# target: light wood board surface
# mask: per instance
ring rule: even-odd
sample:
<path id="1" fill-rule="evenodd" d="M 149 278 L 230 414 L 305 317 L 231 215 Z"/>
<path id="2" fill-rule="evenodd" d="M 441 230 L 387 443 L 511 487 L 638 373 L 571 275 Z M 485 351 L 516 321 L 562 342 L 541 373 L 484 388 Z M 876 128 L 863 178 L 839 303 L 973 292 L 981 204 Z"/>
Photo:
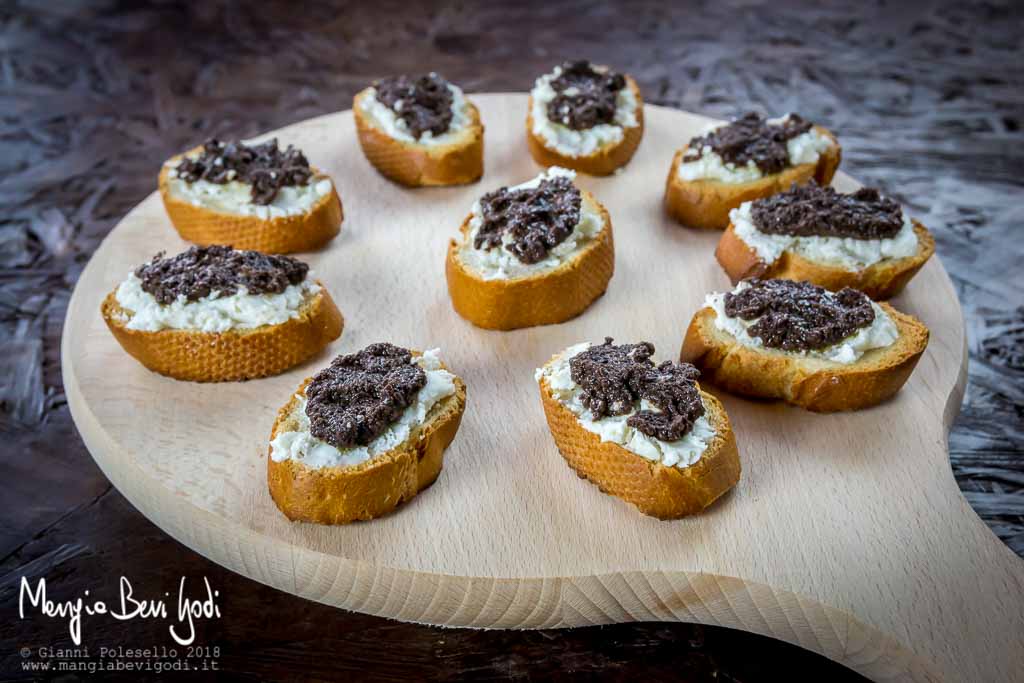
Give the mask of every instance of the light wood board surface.
<path id="1" fill-rule="evenodd" d="M 892 402 L 853 414 L 817 415 L 780 404 L 744 400 L 720 393 L 736 430 L 744 473 L 737 488 L 700 517 L 669 522 L 648 518 L 575 476 L 561 459 L 546 428 L 533 371 L 553 353 L 580 340 L 652 341 L 659 359 L 676 359 L 687 324 L 707 293 L 730 285 L 712 256 L 719 235 L 683 229 L 665 218 L 660 201 L 672 153 L 707 122 L 700 116 L 648 105 L 645 137 L 634 160 L 619 176 L 578 180 L 609 209 L 616 237 L 616 271 L 607 293 L 580 317 L 565 324 L 510 332 L 479 331 L 452 312 L 444 280 L 445 246 L 480 193 L 528 179 L 540 171 L 525 150 L 526 95 L 475 95 L 485 126 L 486 174 L 479 183 L 459 188 L 407 190 L 378 176 L 361 155 L 350 112 L 327 115 L 276 132 L 282 143 L 294 143 L 335 179 L 346 211 L 342 234 L 321 252 L 305 255 L 346 316 L 345 334 L 319 358 L 282 376 L 244 383 L 204 385 L 178 382 L 150 373 L 121 351 L 99 317 L 99 302 L 131 269 L 160 250 L 184 250 L 155 194 L 138 206 L 112 231 L 83 272 L 69 306 L 62 347 L 65 388 L 76 424 L 95 459 L 118 489 L 156 524 L 188 546 L 239 573 L 298 595 L 353 610 L 431 624 L 493 628 L 563 627 L 637 620 L 678 620 L 715 624 L 762 633 L 817 651 L 876 680 L 1019 681 L 1024 667 L 1024 564 L 997 540 L 963 500 L 950 471 L 945 437 L 965 389 L 965 328 L 952 285 L 935 257 L 893 304 L 931 326 L 931 342 L 909 382 Z M 384 519 L 335 528 L 289 523 L 274 507 L 265 484 L 267 439 L 276 411 L 301 381 L 335 356 L 383 339 L 414 348 L 441 347 L 443 358 L 468 384 L 468 408 L 439 480 L 404 508 Z M 857 185 L 841 173 L 836 186 L 849 190 Z"/>

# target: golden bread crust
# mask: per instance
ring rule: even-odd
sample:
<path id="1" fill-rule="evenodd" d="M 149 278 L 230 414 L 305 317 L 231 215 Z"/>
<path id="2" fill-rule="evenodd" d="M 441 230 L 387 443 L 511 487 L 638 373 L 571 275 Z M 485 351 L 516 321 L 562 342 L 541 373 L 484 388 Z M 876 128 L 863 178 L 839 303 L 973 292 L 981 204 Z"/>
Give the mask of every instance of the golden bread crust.
<path id="1" fill-rule="evenodd" d="M 409 187 L 458 185 L 476 182 L 483 175 L 484 129 L 477 107 L 467 100 L 470 112 L 470 124 L 458 140 L 442 145 L 426 145 L 416 142 L 397 140 L 373 124 L 362 110 L 360 103 L 363 98 L 372 96 L 368 87 L 356 95 L 353 102 L 353 111 L 359 142 L 367 159 L 381 174 L 395 182 Z"/>
<path id="2" fill-rule="evenodd" d="M 923 323 L 912 316 L 898 312 L 886 303 L 879 303 L 899 328 L 899 338 L 889 347 L 871 350 L 855 363 L 847 365 L 811 358 L 804 358 L 769 349 L 750 348 L 714 326 L 715 311 L 707 306 L 696 313 L 689 326 L 681 349 L 680 360 L 696 365 L 707 382 L 736 394 L 765 398 L 780 399 L 812 411 L 825 412 L 858 410 L 878 404 L 894 395 L 908 379 L 928 343 L 929 330 Z"/>
<path id="3" fill-rule="evenodd" d="M 722 236 L 715 253 L 716 258 L 734 284 L 748 277 L 778 278 L 798 281 L 804 280 L 833 291 L 849 287 L 860 290 L 874 300 L 885 300 L 897 295 L 935 252 L 934 238 L 922 224 L 913 220 L 914 230 L 918 238 L 918 252 L 912 256 L 898 259 L 888 259 L 856 271 L 850 271 L 836 266 L 815 262 L 793 252 L 785 251 L 774 263 L 768 264 L 757 256 L 756 252 L 735 234 L 734 226 L 730 224 Z"/>
<path id="4" fill-rule="evenodd" d="M 614 271 L 614 247 L 611 221 L 607 210 L 584 190 L 584 200 L 599 209 L 604 225 L 598 236 L 571 259 L 553 270 L 534 276 L 506 279 L 485 280 L 464 264 L 459 257 L 459 242 L 454 239 L 450 241 L 446 259 L 446 276 L 450 298 L 457 313 L 475 325 L 486 329 L 507 330 L 563 322 L 580 314 L 605 292 Z M 464 240 L 469 233 L 470 215 L 460 227 Z"/>
<path id="5" fill-rule="evenodd" d="M 803 185 L 813 179 L 823 186 L 830 183 L 841 161 L 841 149 L 834 135 L 822 126 L 815 126 L 816 130 L 831 139 L 834 144 L 821 154 L 817 162 L 790 167 L 776 174 L 767 175 L 756 180 L 744 183 L 726 183 L 711 179 L 686 181 L 679 178 L 677 172 L 688 145 L 677 151 L 673 159 L 666 182 L 664 203 L 668 214 L 677 221 L 688 227 L 717 230 L 723 230 L 729 223 L 729 212 L 744 202 L 770 196 L 789 189 L 793 183 Z"/>
<path id="6" fill-rule="evenodd" d="M 411 434 L 408 441 L 357 466 L 313 469 L 291 460 L 276 462 L 268 455 L 267 481 L 270 493 L 277 507 L 291 520 L 333 525 L 376 518 L 388 513 L 412 498 L 435 481 L 442 468 L 444 451 L 454 438 L 459 427 L 466 400 L 466 388 L 462 380 L 455 377 L 456 393 L 439 402 L 431 411 L 425 423 Z M 270 441 L 286 429 L 298 398 L 294 395 L 279 411 L 271 432 Z M 303 393 L 311 378 L 306 378 L 297 391 Z"/>
<path id="7" fill-rule="evenodd" d="M 637 101 L 637 126 L 623 129 L 623 139 L 616 143 L 607 144 L 587 156 L 574 157 L 566 156 L 549 147 L 543 139 L 533 133 L 532 96 L 529 98 L 526 124 L 528 147 L 532 157 L 539 164 L 546 167 L 557 166 L 596 176 L 608 175 L 628 163 L 636 151 L 642 138 L 644 129 L 643 102 L 638 85 L 633 78 L 626 75 L 627 86 L 632 90 Z"/>
<path id="8" fill-rule="evenodd" d="M 546 377 L 539 382 L 542 402 L 549 429 L 561 454 L 568 464 L 580 477 L 590 480 L 603 492 L 628 502 L 645 514 L 662 519 L 674 519 L 699 513 L 736 485 L 740 478 L 741 466 L 735 436 L 723 406 L 713 395 L 701 392 L 709 420 L 715 427 L 716 435 L 698 461 L 687 468 L 670 467 L 646 459 L 612 442 L 603 442 L 598 435 L 584 429 L 575 415 L 552 395 Z"/>
<path id="9" fill-rule="evenodd" d="M 322 197 L 306 212 L 299 215 L 274 217 L 266 219 L 218 211 L 194 205 L 176 196 L 170 189 L 169 176 L 170 167 L 165 164 L 159 175 L 159 191 L 169 218 L 180 236 L 187 241 L 200 245 L 227 245 L 239 249 L 254 250 L 272 254 L 281 254 L 315 250 L 323 246 L 339 233 L 343 219 L 343 208 L 333 180 L 331 193 Z M 314 169 L 314 179 L 326 177 Z M 171 159 L 172 162 L 185 155 L 179 155 Z M 200 147 L 185 153 L 192 153 Z"/>
<path id="10" fill-rule="evenodd" d="M 239 381 L 278 374 L 311 358 L 340 336 L 343 328 L 343 317 L 325 288 L 320 290 L 300 311 L 300 315 L 280 324 L 215 333 L 190 330 L 162 330 L 154 332 L 128 329 L 126 323 L 131 314 L 118 304 L 115 289 L 103 301 L 101 311 L 108 328 L 126 352 L 152 371 L 180 380 L 203 382 Z"/>

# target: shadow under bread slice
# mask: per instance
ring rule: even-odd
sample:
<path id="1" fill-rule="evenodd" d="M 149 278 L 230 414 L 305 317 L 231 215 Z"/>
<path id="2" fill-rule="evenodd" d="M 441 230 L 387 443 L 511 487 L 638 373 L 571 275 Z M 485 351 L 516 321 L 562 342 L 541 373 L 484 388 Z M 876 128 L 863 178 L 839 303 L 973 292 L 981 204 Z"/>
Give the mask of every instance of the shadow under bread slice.
<path id="1" fill-rule="evenodd" d="M 483 127 L 478 109 L 464 94 L 462 90 L 439 75 L 432 72 L 418 77 L 402 75 L 381 79 L 358 93 L 353 100 L 353 114 L 360 144 L 366 158 L 381 174 L 395 182 L 409 187 L 458 185 L 474 182 L 483 175 Z"/>
<path id="2" fill-rule="evenodd" d="M 841 148 L 834 134 L 820 125 L 815 125 L 796 114 L 768 120 L 752 111 L 728 123 L 710 125 L 702 135 L 692 139 L 675 154 L 667 176 L 664 202 L 667 213 L 679 223 L 692 228 L 723 230 L 729 223 L 729 213 L 744 202 L 773 195 L 787 189 L 794 183 L 801 185 L 814 180 L 823 185 L 830 183 L 841 161 Z"/>
<path id="3" fill-rule="evenodd" d="M 746 202 L 730 213 L 730 225 L 723 234 L 715 253 L 717 260 L 734 283 L 749 277 L 776 278 L 807 281 L 833 291 L 848 287 L 860 290 L 873 299 L 887 299 L 898 294 L 935 251 L 934 239 L 923 225 L 907 216 L 898 203 L 869 188 L 862 188 L 853 193 L 842 194 L 813 182 L 764 199 Z"/>
<path id="4" fill-rule="evenodd" d="M 332 299 L 319 281 L 309 278 L 308 266 L 297 259 L 217 246 L 195 247 L 169 259 L 160 254 L 134 271 L 102 302 L 101 313 L 108 327 L 125 351 L 150 370 L 176 379 L 203 382 L 238 381 L 274 375 L 310 359 L 342 334 L 343 317 Z"/>
<path id="5" fill-rule="evenodd" d="M 741 469 L 736 440 L 722 403 L 701 389 L 695 380 L 700 373 L 691 365 L 667 361 L 657 365 L 650 360 L 655 348 L 648 343 L 614 345 L 610 337 L 602 344 L 580 343 L 553 356 L 536 374 L 548 426 L 562 457 L 579 476 L 595 483 L 601 491 L 630 503 L 645 514 L 667 520 L 700 513 L 739 481 Z"/>
<path id="6" fill-rule="evenodd" d="M 536 162 L 546 167 L 557 166 L 592 175 L 609 175 L 628 163 L 638 147 L 644 131 L 643 102 L 639 87 L 632 77 L 586 61 L 574 61 L 556 66 L 553 71 L 538 78 L 530 93 L 526 125 L 529 151 Z"/>
<path id="7" fill-rule="evenodd" d="M 683 343 L 680 358 L 699 367 L 706 381 L 736 394 L 783 400 L 812 411 L 829 412 L 861 409 L 881 403 L 899 391 L 909 377 L 928 343 L 929 330 L 922 322 L 883 303 L 875 303 L 862 293 L 848 288 L 834 293 L 808 283 L 785 280 L 760 280 L 756 278 L 740 282 L 732 292 L 709 294 L 704 307 L 693 316 Z"/>
<path id="8" fill-rule="evenodd" d="M 444 451 L 457 433 L 466 402 L 466 385 L 441 362 L 438 350 L 412 351 L 386 343 L 377 343 L 351 354 L 336 357 L 330 366 L 304 381 L 278 413 L 271 432 L 267 474 L 269 491 L 276 505 L 290 520 L 329 524 L 340 524 L 383 516 L 431 485 L 441 472 Z"/>
<path id="9" fill-rule="evenodd" d="M 580 314 L 605 292 L 614 271 L 614 247 L 611 221 L 607 211 L 592 195 L 574 186 L 575 172 L 553 167 L 532 180 L 517 186 L 501 188 L 483 196 L 463 223 L 457 237 L 450 242 L 446 259 L 446 278 L 453 307 L 459 315 L 481 328 L 505 330 L 562 322 Z"/>
<path id="10" fill-rule="evenodd" d="M 341 200 L 330 177 L 310 165 L 303 153 L 292 146 L 282 150 L 275 139 L 259 144 L 211 139 L 201 146 L 174 157 L 164 164 L 159 177 L 159 190 L 168 215 L 182 239 L 201 245 L 227 244 L 239 249 L 249 249 L 270 253 L 291 253 L 319 249 L 339 233 L 343 218 Z"/>

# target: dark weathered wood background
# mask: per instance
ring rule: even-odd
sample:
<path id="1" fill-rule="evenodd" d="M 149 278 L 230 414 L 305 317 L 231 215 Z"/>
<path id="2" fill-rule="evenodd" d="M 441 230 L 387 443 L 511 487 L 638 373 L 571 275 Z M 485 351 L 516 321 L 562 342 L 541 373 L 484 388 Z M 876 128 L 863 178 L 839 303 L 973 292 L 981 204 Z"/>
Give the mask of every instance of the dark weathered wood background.
<path id="1" fill-rule="evenodd" d="M 837 3 L 832 9 L 783 3 L 711 2 L 682 5 L 659 0 L 622 6 L 556 1 L 510 6 L 464 3 L 420 7 L 403 2 L 259 4 L 216 2 L 7 2 L 0 4 L 0 434 L 0 671 L 21 677 L 19 648 L 70 644 L 64 625 L 40 618 L 17 619 L 17 589 L 21 576 L 48 578 L 51 597 L 70 600 L 86 589 L 113 599 L 122 573 L 143 593 L 175 592 L 179 576 L 208 577 L 222 590 L 222 619 L 201 629 L 198 643 L 222 646 L 221 664 L 243 679 L 329 677 L 372 672 L 379 678 L 544 678 L 598 673 L 620 679 L 770 680 L 798 669 L 828 681 L 855 677 L 821 658 L 775 641 L 727 630 L 675 624 L 641 624 L 558 632 L 502 633 L 438 630 L 337 611 L 249 582 L 213 565 L 170 539 L 131 508 L 96 468 L 74 430 L 62 392 L 58 348 L 65 307 L 75 279 L 97 244 L 123 214 L 153 190 L 162 160 L 210 135 L 242 137 L 349 106 L 353 94 L 376 76 L 434 69 L 473 91 L 528 90 L 534 77 L 565 57 L 597 58 L 635 75 L 649 101 L 723 117 L 757 106 L 768 113 L 799 111 L 840 133 L 845 170 L 903 200 L 936 234 L 939 254 L 956 283 L 967 321 L 971 358 L 968 394 L 950 438 L 953 470 L 971 505 L 1012 549 L 1024 555 L 1024 282 L 1022 278 L 1024 146 L 1024 8 L 1018 3 Z M 87 643 L 142 647 L 168 642 L 164 623 L 85 621 Z"/>

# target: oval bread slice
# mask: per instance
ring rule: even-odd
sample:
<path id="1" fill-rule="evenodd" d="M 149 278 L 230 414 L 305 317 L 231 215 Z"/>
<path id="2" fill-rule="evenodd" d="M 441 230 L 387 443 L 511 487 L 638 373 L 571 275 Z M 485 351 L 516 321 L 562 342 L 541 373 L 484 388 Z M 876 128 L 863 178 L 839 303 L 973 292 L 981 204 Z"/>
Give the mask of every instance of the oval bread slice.
<path id="1" fill-rule="evenodd" d="M 321 197 L 303 214 L 266 218 L 225 212 L 195 205 L 171 192 L 169 180 L 170 167 L 165 164 L 159 176 L 159 191 L 170 220 L 182 238 L 198 245 L 228 245 L 237 249 L 254 250 L 272 254 L 282 254 L 315 250 L 321 247 L 339 233 L 343 218 L 342 203 L 332 180 L 332 192 Z M 313 182 L 327 177 L 314 170 Z M 179 160 L 184 155 L 177 155 L 171 161 Z M 197 148 L 185 154 L 201 149 Z"/>
<path id="2" fill-rule="evenodd" d="M 291 520 L 333 525 L 375 518 L 390 512 L 433 483 L 442 469 L 444 451 L 455 437 L 465 407 L 466 388 L 462 380 L 455 377 L 456 393 L 434 404 L 424 423 L 413 430 L 405 442 L 358 465 L 347 467 L 327 467 L 314 469 L 293 460 L 275 461 L 268 456 L 267 480 L 270 493 L 277 507 Z M 287 404 L 280 409 L 271 432 L 271 442 L 281 432 L 295 430 L 298 423 L 293 415 L 298 399 L 294 394 Z M 307 378 L 299 387 L 298 393 L 303 393 L 311 378 Z"/>
<path id="3" fill-rule="evenodd" d="M 533 133 L 533 101 L 531 96 L 528 103 L 526 124 L 528 147 L 532 157 L 539 164 L 546 167 L 557 166 L 596 176 L 608 175 L 629 162 L 639 145 L 643 135 L 644 126 L 643 111 L 643 102 L 638 85 L 633 78 L 627 75 L 625 79 L 628 87 L 632 90 L 637 102 L 636 114 L 638 126 L 623 128 L 623 140 L 607 143 L 589 155 L 581 156 L 567 156 L 548 146 L 544 139 Z"/>
<path id="4" fill-rule="evenodd" d="M 454 141 L 444 144 L 428 145 L 417 142 L 394 139 L 378 126 L 362 111 L 361 102 L 368 97 L 372 97 L 371 88 L 366 88 L 355 96 L 353 103 L 353 112 L 359 141 L 366 157 L 381 174 L 395 182 L 409 187 L 430 186 L 446 186 L 473 183 L 483 175 L 483 136 L 484 130 L 477 107 L 467 100 L 471 121 L 458 135 Z"/>
<path id="5" fill-rule="evenodd" d="M 764 398 L 780 399 L 812 411 L 825 412 L 858 410 L 878 404 L 894 395 L 908 379 L 928 343 L 929 330 L 922 322 L 912 316 L 898 312 L 885 302 L 879 306 L 892 318 L 899 330 L 899 338 L 889 347 L 870 350 L 854 363 L 847 365 L 821 359 L 803 357 L 773 349 L 748 347 L 715 325 L 716 312 L 710 307 L 703 308 L 695 314 L 687 331 L 679 359 L 697 365 L 706 381 L 733 393 Z"/>
<path id="6" fill-rule="evenodd" d="M 240 381 L 278 374 L 311 358 L 340 336 L 343 328 L 343 316 L 326 290 L 322 288 L 301 307 L 298 316 L 277 325 L 265 325 L 257 328 L 230 330 L 218 333 L 169 329 L 150 331 L 128 329 L 126 325 L 132 314 L 120 306 L 113 290 L 103 301 L 101 311 L 106 324 L 124 350 L 150 370 L 180 380 L 204 382 Z"/>
<path id="7" fill-rule="evenodd" d="M 570 467 L 582 478 L 590 480 L 603 492 L 628 502 L 645 514 L 661 519 L 674 519 L 699 513 L 739 482 L 741 467 L 735 436 L 722 404 L 712 395 L 701 391 L 708 419 L 715 428 L 716 435 L 696 463 L 686 468 L 670 467 L 635 454 L 615 443 L 602 441 L 598 435 L 585 429 L 574 414 L 553 396 L 545 377 L 540 380 L 540 393 L 547 422 L 558 449 Z"/>
<path id="8" fill-rule="evenodd" d="M 797 253 L 787 250 L 771 264 L 767 263 L 737 235 L 732 224 L 724 232 L 715 252 L 716 258 L 734 284 L 749 277 L 775 278 L 809 282 L 832 291 L 838 291 L 846 287 L 858 289 L 874 300 L 886 300 L 898 294 L 933 254 L 935 249 L 934 238 L 922 224 L 914 219 L 913 224 L 918 240 L 918 252 L 912 256 L 895 259 L 887 259 L 853 272 L 834 265 L 813 261 Z"/>
<path id="9" fill-rule="evenodd" d="M 841 149 L 834 135 L 822 126 L 815 126 L 815 130 L 831 139 L 834 144 L 820 155 L 817 162 L 797 165 L 752 181 L 743 183 L 727 183 L 713 179 L 704 179 L 689 181 L 680 179 L 677 172 L 688 145 L 677 151 L 673 159 L 666 182 L 665 205 L 668 215 L 687 227 L 722 230 L 729 224 L 729 212 L 744 202 L 770 196 L 789 189 L 793 183 L 803 185 L 813 179 L 823 186 L 830 183 L 841 161 Z"/>
<path id="10" fill-rule="evenodd" d="M 579 250 L 572 258 L 553 269 L 537 275 L 514 278 L 485 280 L 459 258 L 459 242 L 451 239 L 446 259 L 446 277 L 451 301 L 456 312 L 476 326 L 487 329 L 506 330 L 563 322 L 580 314 L 605 292 L 614 271 L 614 247 L 611 221 L 607 210 L 586 191 L 581 191 L 585 202 L 599 210 L 604 225 L 596 238 Z M 470 231 L 471 214 L 465 220 L 460 229 L 465 241 Z"/>

